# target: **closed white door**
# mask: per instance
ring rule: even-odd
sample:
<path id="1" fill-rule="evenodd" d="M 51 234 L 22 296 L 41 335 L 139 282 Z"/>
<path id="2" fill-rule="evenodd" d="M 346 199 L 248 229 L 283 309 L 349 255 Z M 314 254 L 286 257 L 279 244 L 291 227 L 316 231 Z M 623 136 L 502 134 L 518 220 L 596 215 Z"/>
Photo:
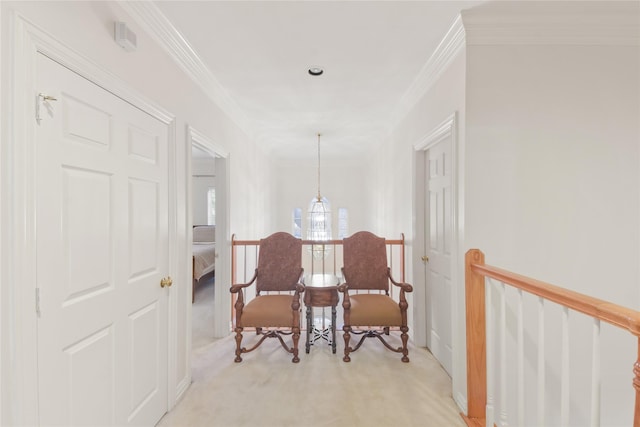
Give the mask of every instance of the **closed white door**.
<path id="1" fill-rule="evenodd" d="M 168 273 L 168 244 L 167 125 L 154 118 L 43 55 L 37 55 L 37 91 L 56 100 L 40 97 L 40 124 L 36 126 L 36 210 L 37 260 L 33 260 L 36 269 L 39 297 L 38 342 L 39 417 L 41 425 L 85 426 L 90 425 L 154 425 L 167 410 L 167 356 L 168 288 L 160 288 L 160 281 Z"/>
<path id="2" fill-rule="evenodd" d="M 452 237 L 451 142 L 450 135 L 428 149 L 425 156 L 426 186 L 425 209 L 426 215 L 425 222 L 425 255 L 423 259 L 425 265 L 427 321 L 427 346 L 445 369 L 451 376 L 452 364 L 452 317 L 451 313 L 452 301 L 451 279 Z"/>

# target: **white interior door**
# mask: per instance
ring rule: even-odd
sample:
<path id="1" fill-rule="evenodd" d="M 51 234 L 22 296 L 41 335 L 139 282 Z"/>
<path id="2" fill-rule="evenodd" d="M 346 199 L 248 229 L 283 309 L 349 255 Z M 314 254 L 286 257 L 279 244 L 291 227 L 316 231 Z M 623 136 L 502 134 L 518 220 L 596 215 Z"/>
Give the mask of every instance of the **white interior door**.
<path id="1" fill-rule="evenodd" d="M 452 137 L 448 136 L 428 149 L 425 156 L 425 168 L 427 182 L 425 200 L 425 255 L 423 259 L 425 265 L 427 321 L 427 346 L 450 375 L 452 371 L 452 317 L 451 313 L 452 303 L 451 275 L 452 261 L 452 206 L 451 169 L 452 165 L 451 154 Z"/>
<path id="2" fill-rule="evenodd" d="M 36 168 L 37 285 L 39 293 L 38 344 L 39 416 L 41 425 L 154 425 L 167 410 L 167 356 L 168 288 L 160 288 L 160 280 L 168 273 L 168 127 L 163 123 L 39 53 L 37 61 L 37 90 L 57 100 L 40 99 L 40 122 L 36 130 Z"/>

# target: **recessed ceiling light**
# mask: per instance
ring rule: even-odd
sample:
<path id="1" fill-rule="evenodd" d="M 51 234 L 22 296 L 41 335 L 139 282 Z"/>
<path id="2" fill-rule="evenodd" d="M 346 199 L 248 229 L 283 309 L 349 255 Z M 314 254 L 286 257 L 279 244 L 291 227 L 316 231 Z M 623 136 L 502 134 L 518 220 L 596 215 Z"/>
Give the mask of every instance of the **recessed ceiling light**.
<path id="1" fill-rule="evenodd" d="M 318 66 L 313 66 L 308 69 L 308 73 L 313 76 L 318 76 L 322 75 L 324 71 L 323 68 L 322 68 Z"/>

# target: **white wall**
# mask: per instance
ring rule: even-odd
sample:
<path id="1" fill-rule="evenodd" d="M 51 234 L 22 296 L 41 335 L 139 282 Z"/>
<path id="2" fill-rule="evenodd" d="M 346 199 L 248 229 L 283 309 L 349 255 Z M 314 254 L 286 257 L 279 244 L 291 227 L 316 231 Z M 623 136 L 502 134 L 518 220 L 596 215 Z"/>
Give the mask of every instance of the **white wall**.
<path id="1" fill-rule="evenodd" d="M 639 297 L 640 179 L 639 157 L 640 129 L 640 53 L 637 40 L 613 38 L 606 31 L 638 27 L 637 3 L 629 8 L 605 4 L 562 6 L 556 11 L 548 1 L 544 6 L 484 11 L 480 8 L 464 19 L 467 31 L 466 204 L 466 248 L 481 248 L 489 263 L 638 310 Z M 602 347 L 602 425 L 630 425 L 633 408 L 632 368 L 636 357 L 635 338 L 603 326 Z M 586 425 L 589 414 L 590 360 L 590 321 L 573 314 L 571 324 L 571 425 Z M 553 307 L 547 307 L 547 422 L 556 426 L 559 414 L 560 312 Z M 537 329 L 535 316 L 526 320 L 527 375 L 534 375 Z M 535 387 L 527 388 L 527 419 L 535 420 Z M 514 423 L 514 394 L 507 389 L 509 420 Z M 498 22 L 519 22 L 521 27 L 512 26 L 500 34 L 494 30 Z M 513 355 L 513 330 L 508 330 L 509 354 Z M 515 316 L 515 307 L 509 305 L 508 317 Z M 610 25 L 615 17 L 618 25 Z"/>
<path id="2" fill-rule="evenodd" d="M 228 152 L 231 194 L 229 198 L 230 230 L 248 236 L 261 235 L 270 223 L 273 195 L 271 176 L 271 164 L 257 145 L 216 105 L 203 92 L 175 63 L 123 10 L 117 2 L 4 2 L 0 3 L 1 29 L 1 98 L 0 102 L 2 174 L 2 256 L 1 321 L 2 371 L 1 425 L 33 420 L 35 403 L 24 399 L 25 394 L 32 394 L 35 385 L 24 383 L 20 369 L 21 330 L 19 321 L 25 308 L 15 304 L 25 287 L 11 280 L 14 267 L 7 260 L 18 231 L 10 229 L 11 219 L 7 208 L 17 189 L 12 188 L 8 167 L 12 144 L 20 143 L 12 140 L 8 130 L 11 118 L 11 82 L 13 38 L 11 20 L 16 12 L 29 21 L 101 68 L 114 75 L 141 95 L 176 116 L 175 138 L 176 144 L 177 191 L 176 234 L 178 241 L 177 253 L 186 255 L 174 261 L 174 272 L 175 336 L 171 338 L 177 343 L 178 353 L 173 355 L 175 376 L 170 382 L 188 384 L 190 379 L 188 333 L 190 302 L 186 292 L 190 285 L 187 239 L 189 235 L 187 212 L 187 164 L 192 148 L 186 144 L 186 128 L 189 124 Z M 138 49 L 128 54 L 113 41 L 113 21 L 125 21 L 137 35 Z M 230 251 L 229 236 L 225 245 L 222 236 L 218 236 L 220 249 Z M 264 214 L 255 215 L 258 210 Z"/>
<path id="3" fill-rule="evenodd" d="M 469 246 L 486 248 L 492 262 L 546 279 L 554 279 L 573 289 L 592 292 L 594 296 L 605 297 L 617 303 L 638 305 L 637 288 L 632 286 L 600 286 L 603 282 L 632 283 L 637 277 L 638 223 L 638 56 L 636 48 L 602 47 L 474 46 L 469 48 L 467 174 L 467 242 Z M 580 269 L 590 266 L 587 282 L 580 279 Z M 519 256 L 513 256 L 513 248 L 518 248 Z"/>
<path id="4" fill-rule="evenodd" d="M 369 210 L 365 195 L 371 185 L 364 177 L 365 163 L 362 159 L 351 160 L 325 158 L 321 157 L 321 183 L 320 187 L 321 195 L 327 198 L 331 204 L 332 216 L 332 235 L 334 239 L 338 239 L 338 208 L 347 208 L 349 216 L 349 234 L 362 230 L 370 230 L 370 224 L 377 214 Z M 317 169 L 317 160 L 309 161 L 286 161 L 280 160 L 277 164 L 277 172 L 275 184 L 276 192 L 274 231 L 284 231 L 292 233 L 292 210 L 297 207 L 302 208 L 303 238 L 306 238 L 307 220 L 307 213 L 310 201 L 317 195 L 318 186 Z M 392 239 L 396 236 L 384 236 Z"/>
<path id="5" fill-rule="evenodd" d="M 466 248 L 480 247 L 487 255 L 487 262 L 625 306 L 638 309 L 638 246 L 639 190 L 638 160 L 639 74 L 637 48 L 538 46 L 469 47 L 467 177 Z M 609 341 L 603 354 L 603 372 L 625 379 L 615 393 L 604 380 L 604 388 L 628 402 L 632 395 L 630 380 L 635 354 L 631 335 L 626 343 Z M 603 419 L 630 422 L 628 408 L 603 414 Z M 578 366 L 583 355 L 575 354 L 574 366 Z M 607 401 L 612 393 L 602 393 Z"/>

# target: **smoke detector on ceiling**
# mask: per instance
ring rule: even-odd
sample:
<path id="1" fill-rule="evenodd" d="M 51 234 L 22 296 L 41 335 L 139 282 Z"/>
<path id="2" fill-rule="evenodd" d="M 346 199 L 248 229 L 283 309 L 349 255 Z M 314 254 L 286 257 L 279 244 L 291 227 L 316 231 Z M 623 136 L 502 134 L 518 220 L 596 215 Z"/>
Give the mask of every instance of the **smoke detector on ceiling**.
<path id="1" fill-rule="evenodd" d="M 120 45 L 125 51 L 130 52 L 135 51 L 137 47 L 137 37 L 135 33 L 128 28 L 125 22 L 115 22 L 114 29 L 114 38 L 118 45 Z"/>

